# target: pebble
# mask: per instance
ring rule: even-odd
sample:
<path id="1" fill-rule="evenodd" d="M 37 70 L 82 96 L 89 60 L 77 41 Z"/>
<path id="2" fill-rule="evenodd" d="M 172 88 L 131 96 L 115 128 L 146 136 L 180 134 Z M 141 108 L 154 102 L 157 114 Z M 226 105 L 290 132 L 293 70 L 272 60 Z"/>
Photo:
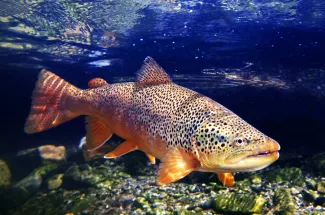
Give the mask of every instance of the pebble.
<path id="1" fill-rule="evenodd" d="M 292 189 L 291 187 L 291 194 L 295 195 L 300 193 L 299 189 L 298 191 L 294 186 Z"/>

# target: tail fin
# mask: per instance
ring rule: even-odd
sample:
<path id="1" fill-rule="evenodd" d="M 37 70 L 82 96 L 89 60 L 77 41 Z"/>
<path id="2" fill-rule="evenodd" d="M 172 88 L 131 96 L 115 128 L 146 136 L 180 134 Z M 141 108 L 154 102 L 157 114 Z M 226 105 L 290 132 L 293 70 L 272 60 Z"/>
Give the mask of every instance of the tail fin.
<path id="1" fill-rule="evenodd" d="M 75 87 L 61 78 L 54 74 L 44 69 L 40 72 L 32 97 L 32 101 L 31 110 L 26 122 L 24 129 L 26 133 L 34 133 L 46 130 L 56 126 L 74 118 L 80 115 L 79 113 L 76 113 L 71 110 L 74 100 L 76 100 L 76 93 L 79 89 Z"/>

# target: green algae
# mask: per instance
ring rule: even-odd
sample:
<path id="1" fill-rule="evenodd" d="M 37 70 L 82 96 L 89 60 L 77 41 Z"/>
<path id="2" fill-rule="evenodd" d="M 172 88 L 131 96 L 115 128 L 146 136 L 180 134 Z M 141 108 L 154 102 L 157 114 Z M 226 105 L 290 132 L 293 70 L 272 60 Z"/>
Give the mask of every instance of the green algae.
<path id="1" fill-rule="evenodd" d="M 63 181 L 62 182 L 63 174 L 58 174 L 56 175 L 55 175 L 48 179 L 47 184 L 47 188 L 50 190 L 57 189 L 62 185 Z"/>
<path id="2" fill-rule="evenodd" d="M 267 171 L 265 174 L 267 178 L 270 182 L 274 182 L 278 183 L 285 182 L 294 182 L 291 184 L 296 185 L 303 185 L 301 184 L 305 182 L 302 179 L 302 170 L 296 167 L 287 167 L 285 168 L 278 169 Z"/>
<path id="3" fill-rule="evenodd" d="M 245 194 L 231 193 L 227 193 L 225 194 L 218 194 L 215 198 L 212 203 L 212 208 L 217 212 L 225 213 L 244 214 L 261 214 L 263 210 L 264 205 L 267 201 L 262 197 L 255 194 Z"/>
<path id="4" fill-rule="evenodd" d="M 11 176 L 12 178 L 10 170 L 6 162 L 2 160 L 0 160 L 0 188 L 4 188 L 9 186 L 11 183 Z"/>
<path id="5" fill-rule="evenodd" d="M 277 189 L 275 192 L 274 198 L 274 202 L 276 206 L 276 209 L 274 213 L 278 215 L 293 215 L 296 213 L 295 204 L 292 196 L 289 189 L 281 188 L 282 189 Z"/>
<path id="6" fill-rule="evenodd" d="M 53 163 L 49 163 L 51 164 L 47 164 L 37 168 L 34 171 L 34 173 L 42 176 L 46 176 L 51 174 L 56 171 L 59 168 L 59 164 Z"/>

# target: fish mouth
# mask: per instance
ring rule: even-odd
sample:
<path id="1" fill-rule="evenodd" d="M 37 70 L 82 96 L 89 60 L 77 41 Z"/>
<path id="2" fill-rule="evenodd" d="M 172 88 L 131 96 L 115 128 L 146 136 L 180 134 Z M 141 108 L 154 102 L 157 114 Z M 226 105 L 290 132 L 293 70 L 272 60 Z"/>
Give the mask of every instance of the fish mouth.
<path id="1" fill-rule="evenodd" d="M 225 160 L 224 166 L 222 168 L 223 170 L 227 170 L 235 172 L 247 172 L 256 171 L 264 168 L 268 166 L 274 162 L 279 158 L 279 154 L 280 146 L 277 142 L 269 138 L 265 145 L 257 149 L 250 151 L 244 151 L 235 153 L 227 157 Z"/>
<path id="2" fill-rule="evenodd" d="M 250 155 L 247 157 L 258 157 L 271 156 L 275 155 L 279 153 L 279 150 L 275 150 L 277 151 L 266 151 L 260 152 L 256 154 Z"/>

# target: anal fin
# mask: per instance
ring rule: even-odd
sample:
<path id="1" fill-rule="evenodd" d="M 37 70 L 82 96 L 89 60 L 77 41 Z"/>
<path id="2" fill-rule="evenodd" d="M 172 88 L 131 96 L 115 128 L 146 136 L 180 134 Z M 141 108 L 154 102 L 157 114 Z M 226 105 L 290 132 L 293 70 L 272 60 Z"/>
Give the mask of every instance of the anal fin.
<path id="1" fill-rule="evenodd" d="M 234 186 L 235 182 L 234 177 L 232 174 L 233 173 L 217 173 L 219 179 L 223 185 L 228 186 Z"/>
<path id="2" fill-rule="evenodd" d="M 151 164 L 155 164 L 156 162 L 156 161 L 155 157 L 150 154 L 146 153 L 146 155 L 148 158 Z"/>
<path id="3" fill-rule="evenodd" d="M 114 158 L 119 157 L 123 155 L 138 149 L 137 144 L 131 141 L 124 141 L 124 142 L 117 146 L 115 149 L 104 156 L 106 158 Z"/>
<path id="4" fill-rule="evenodd" d="M 86 140 L 84 146 L 85 151 L 86 150 L 93 150 L 97 149 L 103 145 L 107 140 L 109 140 L 113 133 L 110 130 L 100 119 L 95 117 L 90 116 L 86 116 L 86 131 L 87 129 Z"/>
<path id="5" fill-rule="evenodd" d="M 163 158 L 161 163 L 159 167 L 158 176 L 158 184 L 162 185 L 177 181 L 178 180 L 184 177 L 197 169 L 201 166 L 200 161 L 192 154 L 184 151 L 183 149 L 176 147 L 177 148 L 170 149 Z"/>

